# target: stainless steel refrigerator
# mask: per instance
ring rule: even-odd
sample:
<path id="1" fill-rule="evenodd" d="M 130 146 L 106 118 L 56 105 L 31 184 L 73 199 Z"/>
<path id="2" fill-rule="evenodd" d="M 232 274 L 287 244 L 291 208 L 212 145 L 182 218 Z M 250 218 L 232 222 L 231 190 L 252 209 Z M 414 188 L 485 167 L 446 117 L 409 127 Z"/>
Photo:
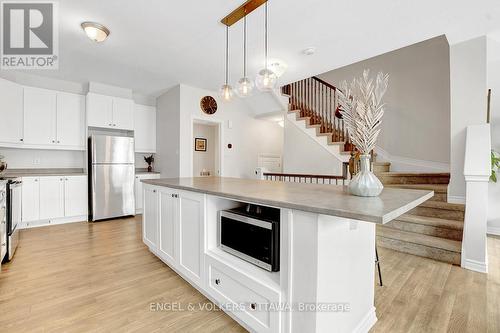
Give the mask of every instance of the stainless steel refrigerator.
<path id="1" fill-rule="evenodd" d="M 101 135 L 93 135 L 89 137 L 89 180 L 90 178 L 89 186 L 90 220 L 94 221 L 131 215 L 135 215 L 135 202 L 134 189 L 135 171 L 134 148 L 134 139 L 130 137 L 125 137 Z"/>

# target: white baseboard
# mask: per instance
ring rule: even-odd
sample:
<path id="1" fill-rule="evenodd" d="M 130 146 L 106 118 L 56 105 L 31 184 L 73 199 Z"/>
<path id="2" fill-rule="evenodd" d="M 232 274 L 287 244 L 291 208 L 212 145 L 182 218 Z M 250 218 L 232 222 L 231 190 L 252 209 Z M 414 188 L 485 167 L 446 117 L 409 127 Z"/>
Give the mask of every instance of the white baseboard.
<path id="1" fill-rule="evenodd" d="M 19 225 L 19 229 L 27 229 L 46 226 L 61 224 L 80 222 L 87 222 L 88 220 L 88 216 L 86 215 L 81 215 L 83 216 L 68 217 L 52 219 L 40 220 L 35 221 L 23 222 Z"/>
<path id="2" fill-rule="evenodd" d="M 466 269 L 482 273 L 488 273 L 488 262 L 480 262 L 475 260 L 467 259 L 466 259 L 462 257 L 462 261 L 461 266 L 462 267 Z"/>
<path id="3" fill-rule="evenodd" d="M 461 204 L 465 204 L 466 202 L 466 200 L 464 196 L 454 196 L 448 195 L 447 200 L 450 203 Z"/>
<path id="4" fill-rule="evenodd" d="M 493 235 L 500 236 L 500 226 L 487 226 L 487 234 Z"/>
<path id="5" fill-rule="evenodd" d="M 375 307 L 372 307 L 372 308 L 365 316 L 358 325 L 353 331 L 353 332 L 358 333 L 366 333 L 370 331 L 370 330 L 375 324 L 377 322 L 376 311 Z"/>
<path id="6" fill-rule="evenodd" d="M 376 145 L 375 151 L 378 156 L 383 160 L 391 163 L 391 171 L 408 172 L 449 172 L 450 168 L 450 164 L 446 163 L 424 160 L 415 159 L 393 155 L 381 147 Z"/>

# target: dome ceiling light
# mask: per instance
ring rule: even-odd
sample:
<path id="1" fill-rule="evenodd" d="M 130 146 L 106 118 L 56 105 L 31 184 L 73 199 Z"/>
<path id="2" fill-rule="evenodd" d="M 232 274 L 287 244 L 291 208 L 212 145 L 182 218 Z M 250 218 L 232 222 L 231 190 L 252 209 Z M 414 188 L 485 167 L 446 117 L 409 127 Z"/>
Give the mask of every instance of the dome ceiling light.
<path id="1" fill-rule="evenodd" d="M 80 25 L 85 32 L 89 39 L 99 43 L 104 41 L 105 40 L 106 40 L 110 33 L 110 30 L 103 25 L 95 22 L 84 22 Z"/>

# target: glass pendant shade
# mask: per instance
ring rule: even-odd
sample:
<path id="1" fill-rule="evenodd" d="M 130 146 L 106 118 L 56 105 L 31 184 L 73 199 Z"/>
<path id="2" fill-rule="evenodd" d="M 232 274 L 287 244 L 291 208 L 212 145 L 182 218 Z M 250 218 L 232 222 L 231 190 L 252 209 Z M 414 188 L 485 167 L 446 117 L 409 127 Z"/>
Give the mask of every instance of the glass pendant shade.
<path id="1" fill-rule="evenodd" d="M 220 88 L 219 93 L 221 97 L 224 101 L 229 101 L 232 99 L 233 95 L 233 90 L 231 86 L 227 84 L 225 84 Z"/>
<path id="2" fill-rule="evenodd" d="M 275 73 L 268 69 L 262 69 L 258 74 L 255 81 L 257 88 L 261 91 L 270 91 L 276 88 L 277 82 L 277 77 Z"/>
<path id="3" fill-rule="evenodd" d="M 253 91 L 254 85 L 254 83 L 249 78 L 245 77 L 244 77 L 239 80 L 236 88 L 236 92 L 239 97 L 244 97 L 251 96 Z"/>

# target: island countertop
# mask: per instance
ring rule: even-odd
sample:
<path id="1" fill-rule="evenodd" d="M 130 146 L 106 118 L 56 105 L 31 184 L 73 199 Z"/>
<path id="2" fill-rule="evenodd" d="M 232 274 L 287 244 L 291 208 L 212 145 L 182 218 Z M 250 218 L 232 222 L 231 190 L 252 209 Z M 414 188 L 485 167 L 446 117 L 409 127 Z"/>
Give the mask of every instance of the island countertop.
<path id="1" fill-rule="evenodd" d="M 235 200 L 265 205 L 298 210 L 383 224 L 392 220 L 412 209 L 434 196 L 434 191 L 385 188 L 379 197 L 357 197 L 349 194 L 346 186 L 341 186 L 297 183 L 222 177 L 195 177 L 193 178 L 167 178 L 142 180 L 143 183 L 158 186 L 203 193 Z"/>

